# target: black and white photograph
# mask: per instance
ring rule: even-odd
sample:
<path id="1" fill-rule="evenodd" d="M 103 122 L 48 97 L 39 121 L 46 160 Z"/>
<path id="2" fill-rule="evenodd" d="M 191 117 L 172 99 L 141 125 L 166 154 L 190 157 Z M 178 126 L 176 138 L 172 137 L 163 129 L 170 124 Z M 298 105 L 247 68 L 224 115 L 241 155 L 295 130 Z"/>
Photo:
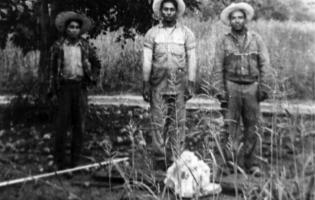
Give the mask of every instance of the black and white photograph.
<path id="1" fill-rule="evenodd" d="M 315 0 L 47 0 L 0 0 L 0 200 L 315 200 Z"/>

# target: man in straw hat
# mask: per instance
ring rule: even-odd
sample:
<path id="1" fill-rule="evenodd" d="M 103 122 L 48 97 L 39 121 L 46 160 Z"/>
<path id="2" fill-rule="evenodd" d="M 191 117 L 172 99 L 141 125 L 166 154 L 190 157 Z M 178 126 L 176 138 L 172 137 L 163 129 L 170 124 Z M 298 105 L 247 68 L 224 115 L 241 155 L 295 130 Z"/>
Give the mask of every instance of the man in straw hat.
<path id="1" fill-rule="evenodd" d="M 223 36 L 217 43 L 216 47 L 214 71 L 214 77 L 217 88 L 217 97 L 221 103 L 222 108 L 226 110 L 225 114 L 225 124 L 221 140 L 225 150 L 229 135 L 232 141 L 232 148 L 234 155 L 238 154 L 240 147 L 242 152 L 237 157 L 237 164 L 244 168 L 249 174 L 259 170 L 258 159 L 257 161 L 256 152 L 259 148 L 258 135 L 258 124 L 260 115 L 259 102 L 268 98 L 267 88 L 265 81 L 265 73 L 269 66 L 269 58 L 267 49 L 262 39 L 257 33 L 248 30 L 246 24 L 251 21 L 254 15 L 254 9 L 248 3 L 233 3 L 222 11 L 220 18 L 223 23 L 231 27 L 231 31 Z M 244 129 L 244 134 L 238 134 L 240 118 L 242 118 Z M 229 160 L 228 151 L 224 151 L 227 159 Z"/>
<path id="2" fill-rule="evenodd" d="M 184 141 L 186 114 L 185 107 L 186 101 L 192 97 L 194 89 L 196 74 L 196 51 L 195 53 L 196 44 L 195 37 L 191 30 L 177 22 L 177 19 L 182 16 L 185 10 L 185 5 L 183 0 L 155 0 L 153 3 L 153 10 L 155 15 L 161 19 L 161 23 L 153 27 L 146 33 L 144 43 L 143 76 L 143 96 L 144 100 L 150 103 L 152 126 L 153 129 L 151 133 L 152 142 L 151 147 L 155 155 L 165 155 L 166 152 L 171 152 L 171 150 L 175 150 L 179 151 Z M 171 154 L 168 154 L 167 158 L 171 158 Z"/>
<path id="3" fill-rule="evenodd" d="M 55 42 L 51 48 L 51 52 L 49 70 L 49 96 L 58 98 L 58 103 L 57 124 L 55 136 L 55 160 L 59 169 L 75 166 L 78 162 L 82 147 L 83 137 L 87 107 L 87 87 L 95 85 L 100 72 L 100 62 L 93 47 L 87 41 L 80 36 L 89 31 L 92 27 L 92 21 L 85 16 L 71 11 L 66 11 L 57 15 L 55 22 L 56 28 L 63 36 Z M 65 157 L 65 146 L 68 126 L 72 126 L 71 157 L 71 164 L 67 163 Z"/>

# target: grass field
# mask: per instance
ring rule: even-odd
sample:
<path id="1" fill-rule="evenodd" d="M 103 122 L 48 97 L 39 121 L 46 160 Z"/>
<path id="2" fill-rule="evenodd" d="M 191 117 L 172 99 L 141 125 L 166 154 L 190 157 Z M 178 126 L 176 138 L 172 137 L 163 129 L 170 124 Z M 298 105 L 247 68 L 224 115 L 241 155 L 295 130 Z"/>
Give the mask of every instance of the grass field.
<path id="1" fill-rule="evenodd" d="M 270 85 L 273 89 L 276 98 L 305 99 L 315 99 L 315 70 L 314 66 L 315 60 L 314 56 L 315 48 L 315 27 L 313 23 L 284 22 L 270 21 L 256 21 L 249 26 L 260 33 L 267 44 L 270 53 L 272 68 L 268 77 Z M 139 35 L 134 40 L 127 40 L 124 44 L 121 42 L 115 42 L 120 32 L 116 32 L 98 37 L 94 42 L 99 51 L 99 55 L 101 59 L 103 67 L 99 87 L 92 92 L 95 93 L 139 93 L 142 87 L 141 70 L 142 46 L 143 37 Z M 36 79 L 37 72 L 38 54 L 33 52 L 24 57 L 19 49 L 9 46 L 8 48 L 0 52 L 0 65 L 2 66 L 0 70 L 0 91 L 3 93 L 10 93 L 27 88 L 30 88 Z M 214 44 L 218 36 L 228 31 L 228 28 L 216 21 L 212 21 L 202 22 L 192 18 L 186 19 L 182 22 L 192 29 L 196 35 L 198 44 L 197 48 L 199 68 L 198 79 L 198 84 L 199 92 L 204 79 L 211 84 L 211 70 L 213 66 Z"/>

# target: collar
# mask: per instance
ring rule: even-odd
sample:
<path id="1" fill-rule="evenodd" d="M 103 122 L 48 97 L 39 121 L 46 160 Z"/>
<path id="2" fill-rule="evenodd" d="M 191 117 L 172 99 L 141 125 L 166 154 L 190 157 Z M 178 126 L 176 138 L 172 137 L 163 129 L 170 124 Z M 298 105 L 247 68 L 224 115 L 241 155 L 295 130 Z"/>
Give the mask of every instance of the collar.
<path id="1" fill-rule="evenodd" d="M 69 40 L 65 38 L 64 40 L 64 44 L 70 46 L 70 45 L 73 46 L 77 46 L 82 47 L 82 42 L 80 38 L 75 44 L 70 43 L 70 41 Z"/>
<path id="2" fill-rule="evenodd" d="M 245 44 L 244 48 L 247 49 L 248 45 L 249 45 L 253 38 L 253 36 L 252 32 L 250 32 L 246 27 L 245 32 Z M 237 36 L 234 34 L 233 33 L 231 30 L 227 35 L 231 37 L 234 41 L 237 41 Z"/>
<path id="3" fill-rule="evenodd" d="M 234 39 L 237 40 L 238 38 L 232 31 L 232 30 L 227 34 L 230 36 Z M 245 27 L 244 33 L 245 31 L 245 37 L 248 38 L 249 34 L 249 32 L 247 28 Z"/>
<path id="4" fill-rule="evenodd" d="M 168 28 L 174 28 L 175 29 L 179 27 L 181 25 L 176 21 L 175 25 L 171 27 Z M 158 28 L 166 28 L 163 24 L 161 20 L 159 24 L 158 23 Z"/>

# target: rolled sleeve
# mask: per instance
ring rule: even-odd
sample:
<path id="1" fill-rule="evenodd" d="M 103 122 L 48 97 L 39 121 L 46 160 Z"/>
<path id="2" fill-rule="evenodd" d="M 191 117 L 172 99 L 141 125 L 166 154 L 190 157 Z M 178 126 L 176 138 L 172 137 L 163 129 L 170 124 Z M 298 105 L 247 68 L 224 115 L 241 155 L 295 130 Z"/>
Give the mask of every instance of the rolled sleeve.
<path id="1" fill-rule="evenodd" d="M 149 81 L 149 80 L 151 73 L 152 67 L 152 63 L 153 51 L 149 48 L 144 48 L 143 53 L 143 66 L 142 64 L 143 70 L 143 80 L 145 81 Z"/>
<path id="2" fill-rule="evenodd" d="M 215 48 L 215 60 L 213 70 L 213 78 L 215 90 L 217 91 L 217 95 L 225 95 L 227 91 L 226 90 L 226 89 L 224 81 L 224 65 L 223 67 L 224 59 L 224 40 L 223 38 L 219 38 L 221 39 L 217 40 Z"/>
<path id="3" fill-rule="evenodd" d="M 144 47 L 146 48 L 153 49 L 154 45 L 154 35 L 156 31 L 155 32 L 154 28 L 150 29 L 146 34 L 144 40 Z"/>
<path id="4" fill-rule="evenodd" d="M 196 39 L 194 34 L 189 28 L 185 27 L 184 26 L 185 32 L 185 47 L 186 51 L 188 51 L 192 49 L 196 48 Z"/>

